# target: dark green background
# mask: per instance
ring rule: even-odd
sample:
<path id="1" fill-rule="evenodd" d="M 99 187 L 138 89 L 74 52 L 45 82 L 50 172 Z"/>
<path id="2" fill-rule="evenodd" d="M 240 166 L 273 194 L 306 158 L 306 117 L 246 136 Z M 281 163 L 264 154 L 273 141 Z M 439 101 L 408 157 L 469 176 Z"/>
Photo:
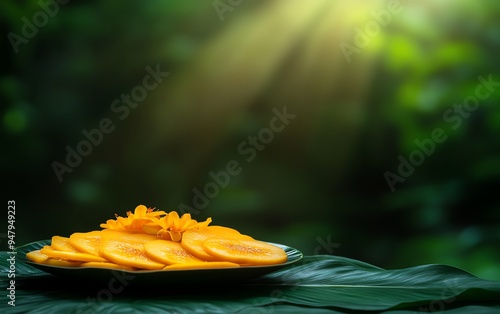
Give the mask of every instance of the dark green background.
<path id="1" fill-rule="evenodd" d="M 399 12 L 386 14 L 391 7 L 386 1 L 242 1 L 220 16 L 211 1 L 76 1 L 61 5 L 32 38 L 17 46 L 17 53 L 11 43 L 13 34 L 21 36 L 24 25 L 43 10 L 38 1 L 3 1 L 0 5 L 2 57 L 0 81 L 3 199 L 16 201 L 16 239 L 17 245 L 79 231 L 98 229 L 101 222 L 143 204 L 167 211 L 178 209 L 182 203 L 193 207 L 193 189 L 203 190 L 213 180 L 209 173 L 222 171 L 230 160 L 237 161 L 242 169 L 194 218 L 201 220 L 211 216 L 215 224 L 231 226 L 260 239 L 282 243 L 299 249 L 305 254 L 334 254 L 358 259 L 389 269 L 428 263 L 443 263 L 461 267 L 483 278 L 500 279 L 499 259 L 500 221 L 498 190 L 500 175 L 500 116 L 498 87 L 457 125 L 456 114 L 445 115 L 475 93 L 479 75 L 500 83 L 500 29 L 498 1 L 399 1 Z M 67 145 L 74 149 L 85 137 L 81 131 L 95 129 L 105 117 L 112 121 L 114 128 L 71 173 L 65 173 L 60 183 L 53 169 L 53 162 L 65 163 Z M 428 140 L 436 127 L 442 129 L 447 138 L 402 182 L 398 182 L 393 193 L 383 175 L 388 171 L 398 174 L 399 156 L 407 160 L 419 148 L 415 141 Z M 123 119 L 112 108 L 112 102 L 142 83 L 148 66 L 171 74 Z M 274 110 L 284 110 L 297 116 L 248 162 L 249 154 L 241 154 L 237 147 L 269 126 Z M 352 44 L 362 31 L 366 41 L 347 59 L 340 46 Z M 4 222 L 0 246 L 5 250 L 7 226 Z"/>

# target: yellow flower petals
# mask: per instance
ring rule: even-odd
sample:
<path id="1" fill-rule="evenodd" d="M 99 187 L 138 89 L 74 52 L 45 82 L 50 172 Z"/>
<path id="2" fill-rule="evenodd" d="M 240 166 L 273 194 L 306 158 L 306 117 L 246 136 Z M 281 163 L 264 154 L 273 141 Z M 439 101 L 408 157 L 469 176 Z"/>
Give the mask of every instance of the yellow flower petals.
<path id="1" fill-rule="evenodd" d="M 205 228 L 211 223 L 212 219 L 210 218 L 202 222 L 197 222 L 196 220 L 192 219 L 190 214 L 186 213 L 181 216 L 175 211 L 167 213 L 163 211 L 157 211 L 152 208 L 148 208 L 144 205 L 140 205 L 135 208 L 134 212 L 128 211 L 126 218 L 117 215 L 115 220 L 111 219 L 100 225 L 103 229 L 119 230 L 156 235 L 160 238 L 177 242 L 181 241 L 183 232 L 195 228 Z"/>

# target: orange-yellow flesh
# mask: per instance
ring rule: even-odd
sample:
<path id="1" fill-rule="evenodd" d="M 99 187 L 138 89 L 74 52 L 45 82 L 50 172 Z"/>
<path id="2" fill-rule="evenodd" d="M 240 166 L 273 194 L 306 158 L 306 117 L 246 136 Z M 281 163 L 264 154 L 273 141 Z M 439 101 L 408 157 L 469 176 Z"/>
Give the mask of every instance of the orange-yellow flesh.
<path id="1" fill-rule="evenodd" d="M 183 233 L 181 243 L 182 247 L 191 254 L 202 260 L 206 261 L 210 261 L 215 259 L 205 251 L 202 245 L 202 243 L 209 237 L 205 234 L 189 230 Z"/>
<path id="2" fill-rule="evenodd" d="M 109 262 L 86 262 L 79 265 L 82 267 L 100 268 L 111 269 L 115 269 L 132 271 L 136 270 L 136 268 L 129 266 L 117 264 Z"/>
<path id="3" fill-rule="evenodd" d="M 232 238 L 218 237 L 211 237 L 203 242 L 203 248 L 210 254 L 222 260 L 240 264 L 257 265 L 271 265 L 286 262 L 287 258 L 286 252 L 282 249 L 273 245 L 261 241 Z"/>
<path id="4" fill-rule="evenodd" d="M 241 237 L 249 239 L 253 239 L 251 237 L 244 235 L 240 234 L 237 230 L 231 228 L 219 226 L 207 226 L 209 227 L 198 229 L 194 229 L 184 232 L 182 237 L 181 244 L 185 250 L 202 260 L 207 261 L 215 261 L 219 260 L 219 259 L 206 251 L 203 246 L 203 242 L 207 239 L 215 236 L 234 237 Z"/>
<path id="5" fill-rule="evenodd" d="M 101 232 L 101 241 L 110 241 L 108 240 L 116 241 L 120 241 L 126 243 L 139 243 L 143 244 L 150 241 L 159 239 L 154 235 L 139 233 L 133 233 L 122 231 L 110 230 L 106 230 Z"/>
<path id="6" fill-rule="evenodd" d="M 188 263 L 176 264 L 169 265 L 163 268 L 165 270 L 172 270 L 193 269 L 202 269 L 223 268 L 233 268 L 240 267 L 240 265 L 235 263 L 227 262 L 219 261 L 221 262 L 192 262 Z"/>
<path id="7" fill-rule="evenodd" d="M 241 234 L 238 230 L 228 227 L 220 226 L 216 225 L 213 225 L 202 228 L 196 229 L 191 229 L 191 230 L 206 234 L 217 235 L 239 234 Z"/>
<path id="8" fill-rule="evenodd" d="M 87 262 L 104 262 L 107 260 L 101 257 L 79 252 L 71 252 L 59 251 L 55 250 L 49 246 L 44 246 L 40 251 L 41 253 L 46 255 L 51 258 L 64 260 L 68 261 Z"/>
<path id="9" fill-rule="evenodd" d="M 141 228 L 144 233 L 152 235 L 156 235 L 162 228 L 161 226 L 151 223 L 148 223 L 143 225 L 142 224 Z"/>
<path id="10" fill-rule="evenodd" d="M 65 237 L 57 236 L 53 236 L 51 242 L 51 246 L 54 250 L 68 252 L 78 252 L 78 250 L 72 246 L 69 242 L 69 238 Z"/>
<path id="11" fill-rule="evenodd" d="M 202 262 L 202 261 L 185 250 L 180 243 L 166 240 L 156 240 L 145 243 L 144 246 L 147 255 L 152 259 L 157 261 L 168 265 L 172 264 L 185 263 Z"/>
<path id="12" fill-rule="evenodd" d="M 153 270 L 162 269 L 165 265 L 150 258 L 146 255 L 143 243 L 136 242 L 136 243 L 125 242 L 114 240 L 103 240 L 101 247 L 101 254 L 107 258 L 111 262 L 121 265 L 125 265 L 141 269 L 146 269 Z"/>
<path id="13" fill-rule="evenodd" d="M 99 256 L 101 241 L 101 231 L 92 231 L 85 233 L 73 233 L 69 238 L 69 243 L 80 252 L 89 254 Z"/>
<path id="14" fill-rule="evenodd" d="M 37 263 L 43 263 L 50 258 L 46 255 L 41 253 L 40 250 L 33 250 L 35 251 L 28 252 L 26 255 L 27 258 L 31 261 Z"/>
<path id="15" fill-rule="evenodd" d="M 83 233 L 74 233 L 69 237 L 53 236 L 51 244 L 40 249 L 27 253 L 25 257 L 34 262 L 49 265 L 71 267 L 88 267 L 114 269 L 118 269 L 130 271 L 143 269 L 148 270 L 158 270 L 224 268 L 246 266 L 279 264 L 287 261 L 286 251 L 274 245 L 259 241 L 232 228 L 220 226 L 212 226 L 190 229 L 179 234 L 179 242 L 173 241 L 157 235 L 159 226 L 144 224 L 146 230 L 130 232 L 131 231 L 108 229 Z"/>

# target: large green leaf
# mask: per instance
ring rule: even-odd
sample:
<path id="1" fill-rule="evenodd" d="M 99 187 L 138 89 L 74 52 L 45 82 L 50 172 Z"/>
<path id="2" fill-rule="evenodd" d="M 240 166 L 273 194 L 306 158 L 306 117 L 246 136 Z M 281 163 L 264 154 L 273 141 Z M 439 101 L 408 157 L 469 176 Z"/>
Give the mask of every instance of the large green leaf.
<path id="1" fill-rule="evenodd" d="M 375 266 L 347 258 L 323 255 L 306 257 L 301 261 L 289 267 L 238 285 L 218 287 L 216 283 L 184 288 L 164 282 L 159 285 L 139 286 L 130 285 L 118 293 L 109 295 L 102 292 L 107 286 L 93 283 L 67 281 L 45 273 L 18 260 L 16 264 L 16 307 L 9 307 L 9 313 L 127 313 L 158 312 L 181 313 L 300 313 L 312 311 L 319 313 L 339 313 L 367 311 L 406 313 L 411 310 L 425 312 L 444 311 L 448 313 L 494 313 L 500 309 L 500 283 L 481 279 L 459 269 L 442 265 L 427 265 L 397 270 L 385 270 Z M 3 292 L 7 287 L 8 253 L 0 252 L 0 270 Z M 39 248 L 49 241 L 40 241 L 17 249 L 20 253 Z M 101 300 L 92 301 L 100 296 Z"/>

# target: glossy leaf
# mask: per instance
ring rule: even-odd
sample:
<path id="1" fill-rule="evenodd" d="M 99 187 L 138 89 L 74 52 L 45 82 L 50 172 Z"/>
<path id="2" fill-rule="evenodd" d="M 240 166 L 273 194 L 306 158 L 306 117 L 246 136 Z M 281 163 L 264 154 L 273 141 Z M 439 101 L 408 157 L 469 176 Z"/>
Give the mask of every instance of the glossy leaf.
<path id="1" fill-rule="evenodd" d="M 428 265 L 396 270 L 387 270 L 362 262 L 342 257 L 321 255 L 306 257 L 301 261 L 267 275 L 234 285 L 221 287 L 215 282 L 207 282 L 201 285 L 181 288 L 168 282 L 134 285 L 133 280 L 125 287 L 98 285 L 84 281 L 74 282 L 61 279 L 38 270 L 18 260 L 16 264 L 16 307 L 11 308 L 12 313 L 34 312 L 39 313 L 72 313 L 159 312 L 192 313 L 201 311 L 215 313 L 302 313 L 315 309 L 318 313 L 360 311 L 395 311 L 406 314 L 409 310 L 425 312 L 443 311 L 455 314 L 475 310 L 482 312 L 499 310 L 500 282 L 480 279 L 460 269 L 443 265 Z M 2 252 L 0 263 L 2 278 L 2 288 L 5 292 L 9 265 L 7 252 Z M 43 240 L 17 249 L 20 253 L 35 249 L 48 242 Z"/>

